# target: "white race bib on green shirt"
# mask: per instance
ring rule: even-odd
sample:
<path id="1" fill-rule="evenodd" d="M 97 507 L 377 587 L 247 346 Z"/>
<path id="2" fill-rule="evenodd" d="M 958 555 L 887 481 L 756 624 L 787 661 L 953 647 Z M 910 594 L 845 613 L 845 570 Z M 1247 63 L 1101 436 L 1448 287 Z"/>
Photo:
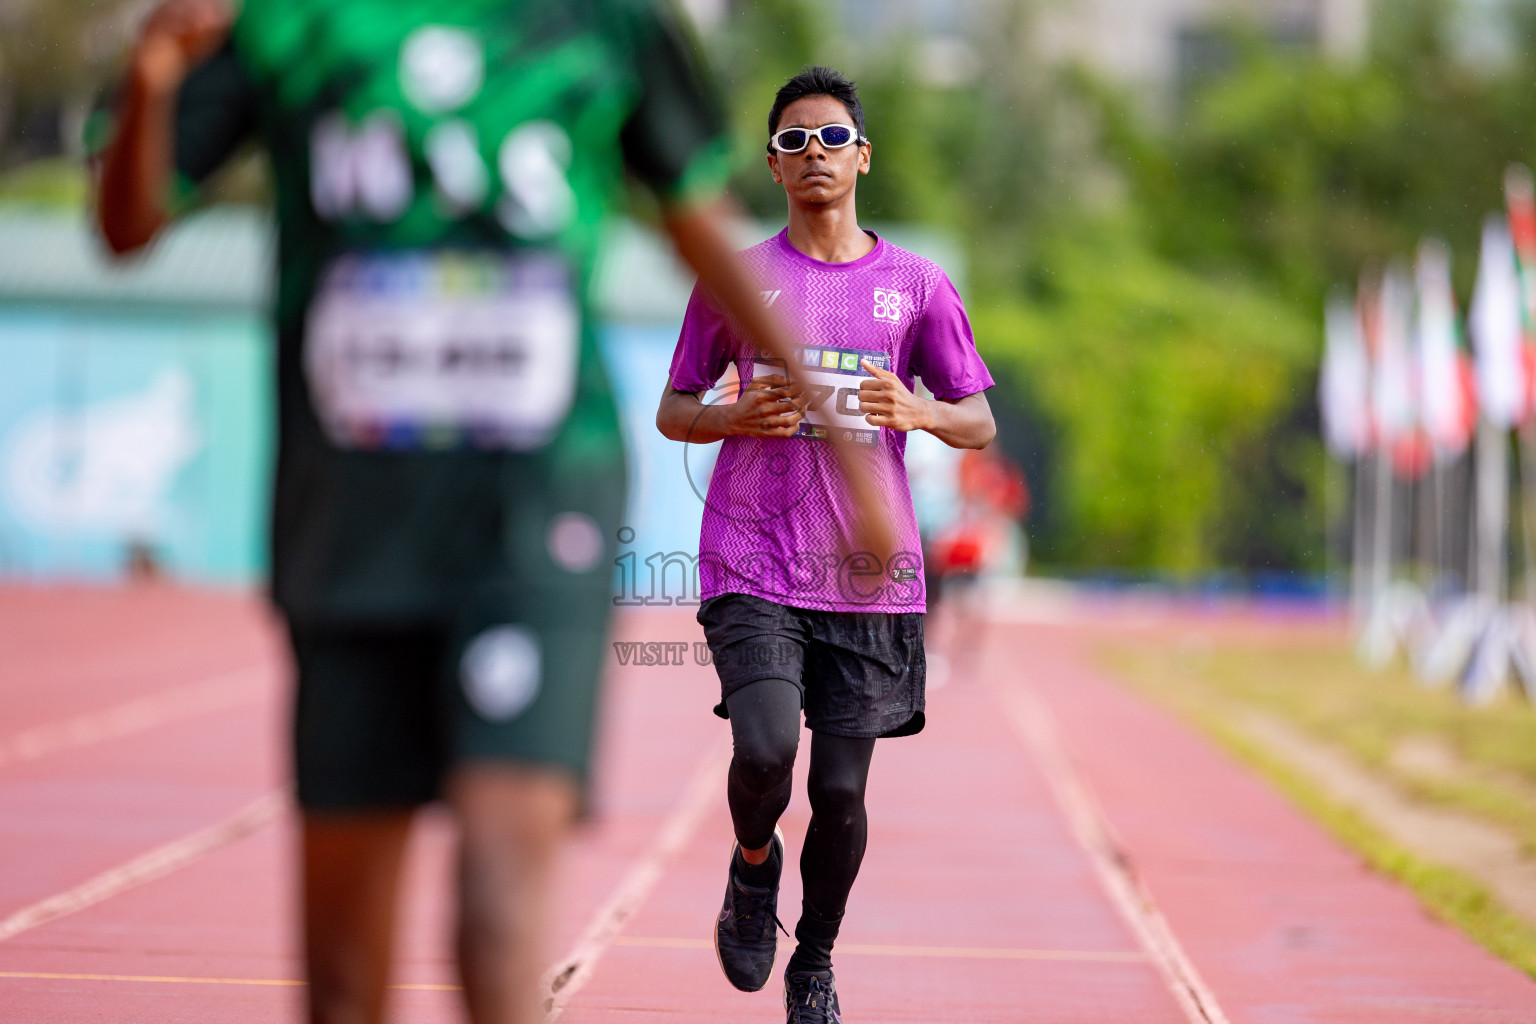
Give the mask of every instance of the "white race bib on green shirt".
<path id="1" fill-rule="evenodd" d="M 332 440 L 343 448 L 438 449 L 463 447 L 526 450 L 548 444 L 565 419 L 575 396 L 581 322 L 568 267 L 557 259 L 486 252 L 423 252 L 352 254 L 333 261 L 323 273 L 308 316 L 303 360 L 316 412 Z"/>

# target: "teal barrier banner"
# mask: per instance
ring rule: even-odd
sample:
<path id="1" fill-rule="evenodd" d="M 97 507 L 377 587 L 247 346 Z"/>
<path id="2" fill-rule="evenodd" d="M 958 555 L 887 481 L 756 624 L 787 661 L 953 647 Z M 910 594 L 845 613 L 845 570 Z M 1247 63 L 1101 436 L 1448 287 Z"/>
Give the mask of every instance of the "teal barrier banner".
<path id="1" fill-rule="evenodd" d="M 0 573 L 9 578 L 107 580 L 123 577 L 130 567 L 195 581 L 226 583 L 259 581 L 266 568 L 265 530 L 273 417 L 269 333 L 261 319 L 248 314 L 131 310 L 104 306 L 73 309 L 0 307 L 0 490 Z"/>
<path id="2" fill-rule="evenodd" d="M 177 579 L 221 583 L 254 583 L 265 577 L 273 408 L 269 329 L 259 317 L 242 314 L 5 308 L 0 309 L 0 490 L 0 575 L 13 579 L 110 581 L 124 577 L 135 560 Z M 621 407 L 631 465 L 630 509 L 621 543 L 644 578 L 651 554 L 696 553 L 704 490 L 717 445 L 685 447 L 660 436 L 653 421 L 677 334 L 675 325 L 605 326 L 600 337 Z M 655 592 L 680 595 L 690 587 L 672 567 Z"/>

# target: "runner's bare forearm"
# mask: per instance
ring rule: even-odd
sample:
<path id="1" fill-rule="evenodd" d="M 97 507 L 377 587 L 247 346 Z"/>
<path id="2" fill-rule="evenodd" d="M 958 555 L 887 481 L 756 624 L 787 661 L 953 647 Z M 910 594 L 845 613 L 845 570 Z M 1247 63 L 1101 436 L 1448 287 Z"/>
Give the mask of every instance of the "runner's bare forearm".
<path id="1" fill-rule="evenodd" d="M 178 93 L 191 68 L 217 50 L 227 38 L 233 15 L 225 0 L 164 0 L 149 14 L 131 57 L 119 107 L 117 129 L 102 161 L 97 211 L 102 231 L 112 251 L 124 254 L 147 244 L 170 217 L 165 205 L 172 177 L 175 112 Z"/>
<path id="2" fill-rule="evenodd" d="M 954 401 L 934 399 L 927 402 L 928 421 L 923 428 L 953 448 L 983 449 L 996 437 L 996 427 L 985 394 L 979 392 Z"/>
<path id="3" fill-rule="evenodd" d="M 668 384 L 659 406 L 656 421 L 659 431 L 670 440 L 705 444 L 720 440 L 729 435 L 723 409 L 720 405 L 705 404 L 696 394 L 678 391 Z"/>
<path id="4" fill-rule="evenodd" d="M 177 83 L 146 73 L 136 59 L 125 84 L 119 108 L 116 133 L 102 160 L 97 212 L 103 235 L 114 253 L 125 254 L 145 245 L 168 219 L 164 204 L 171 177 L 172 130 Z"/>

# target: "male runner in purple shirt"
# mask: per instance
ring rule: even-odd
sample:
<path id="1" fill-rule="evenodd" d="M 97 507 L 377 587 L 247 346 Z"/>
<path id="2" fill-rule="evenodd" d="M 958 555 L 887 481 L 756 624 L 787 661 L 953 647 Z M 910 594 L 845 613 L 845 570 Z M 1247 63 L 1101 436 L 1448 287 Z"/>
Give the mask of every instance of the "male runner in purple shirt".
<path id="1" fill-rule="evenodd" d="M 656 421 L 664 436 L 700 444 L 725 439 L 708 491 L 699 550 L 703 603 L 699 612 L 723 688 L 717 713 L 731 722 L 735 750 L 727 788 L 736 837 L 725 902 L 716 925 L 716 949 L 728 980 L 743 991 L 762 989 L 772 972 L 784 840 L 776 825 L 789 800 L 802 709 L 813 736 L 808 791 L 813 814 L 802 852 L 803 908 L 784 982 L 789 1024 L 840 1022 L 830 954 L 866 844 L 865 784 L 876 738 L 914 734 L 924 727 L 923 580 L 921 550 L 903 459 L 906 431 L 925 429 L 956 448 L 985 448 L 996 432 L 984 392 L 994 384 L 979 356 L 958 294 L 940 267 L 857 227 L 855 182 L 870 169 L 871 149 L 854 83 L 820 66 L 796 76 L 778 91 L 769 118 L 768 166 L 788 197 L 788 229 L 744 253 L 766 306 L 778 313 L 799 346 L 790 366 L 758 354 L 732 318 L 701 288 L 691 300 Z M 826 439 L 850 442 L 879 491 L 896 544 L 893 554 L 850 551 L 857 516 Z M 744 384 L 735 403 L 704 401 L 733 361 Z M 935 397 L 931 401 L 912 393 L 918 376 Z"/>

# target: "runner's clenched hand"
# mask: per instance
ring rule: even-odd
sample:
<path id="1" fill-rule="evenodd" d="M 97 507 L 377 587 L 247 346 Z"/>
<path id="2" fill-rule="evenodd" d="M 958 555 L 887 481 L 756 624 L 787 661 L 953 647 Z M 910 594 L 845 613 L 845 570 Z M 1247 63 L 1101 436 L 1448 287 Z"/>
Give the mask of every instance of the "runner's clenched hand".
<path id="1" fill-rule="evenodd" d="M 928 402 L 910 391 L 894 373 L 873 365 L 867 360 L 861 360 L 861 366 L 874 377 L 860 382 L 859 407 L 869 425 L 880 427 L 887 427 L 904 432 L 926 428 L 928 424 Z"/>
<path id="2" fill-rule="evenodd" d="M 746 381 L 736 402 L 726 407 L 729 411 L 729 427 L 734 434 L 763 437 L 793 437 L 805 415 L 805 400 L 799 386 L 788 381 L 784 375 L 775 374 Z"/>

